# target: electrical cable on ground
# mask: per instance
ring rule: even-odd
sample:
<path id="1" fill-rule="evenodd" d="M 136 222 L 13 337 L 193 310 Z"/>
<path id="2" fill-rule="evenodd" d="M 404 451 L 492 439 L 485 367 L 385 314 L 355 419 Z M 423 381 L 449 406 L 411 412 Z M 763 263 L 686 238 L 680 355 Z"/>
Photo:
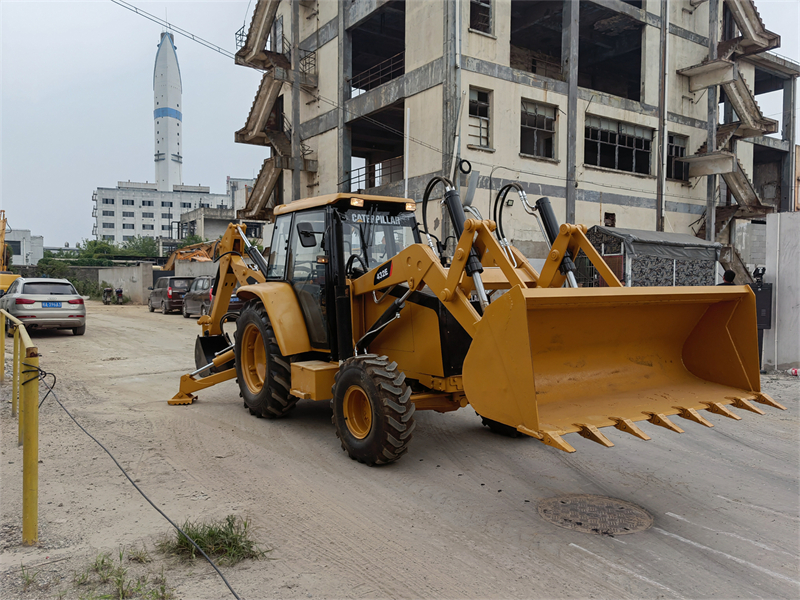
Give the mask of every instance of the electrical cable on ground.
<path id="1" fill-rule="evenodd" d="M 113 461 L 127 479 L 148 503 L 201 554 L 214 569 L 237 600 L 241 600 L 240 596 L 236 593 L 228 581 L 213 561 L 197 544 L 194 540 L 190 537 L 161 510 L 149 498 L 134 481 L 107 448 L 81 425 L 59 399 L 54 389 L 56 378 L 53 373 L 49 373 L 40 368 L 24 362 L 21 364 L 29 369 L 22 370 L 22 374 L 29 373 L 38 373 L 38 375 L 22 382 L 22 386 L 37 379 L 49 390 L 41 402 L 43 403 L 46 398 L 52 394 L 53 398 L 76 425 L 104 451 Z M 53 377 L 53 386 L 48 385 L 45 379 L 48 375 Z"/>

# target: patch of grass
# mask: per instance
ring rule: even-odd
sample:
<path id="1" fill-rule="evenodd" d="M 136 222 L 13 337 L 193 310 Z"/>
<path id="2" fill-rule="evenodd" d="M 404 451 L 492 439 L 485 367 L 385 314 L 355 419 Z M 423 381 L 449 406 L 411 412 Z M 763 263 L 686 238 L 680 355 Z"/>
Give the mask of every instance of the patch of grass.
<path id="1" fill-rule="evenodd" d="M 21 572 L 23 583 L 23 591 L 26 591 L 31 586 L 35 583 L 36 578 L 40 572 L 38 571 L 32 571 L 21 564 Z"/>
<path id="2" fill-rule="evenodd" d="M 89 570 L 85 570 L 81 572 L 73 571 L 73 583 L 78 586 L 85 585 L 89 580 Z"/>
<path id="3" fill-rule="evenodd" d="M 186 535 L 192 538 L 196 543 L 209 557 L 217 559 L 218 563 L 231 566 L 247 558 L 259 559 L 265 557 L 265 551 L 261 550 L 251 538 L 248 521 L 240 517 L 229 515 L 222 521 L 207 522 L 199 521 L 192 522 L 187 519 L 182 528 Z M 179 556 L 188 559 L 194 559 L 198 553 L 194 546 L 181 534 L 176 531 L 173 537 L 166 537 L 158 543 L 158 549 L 165 553 Z"/>
<path id="4" fill-rule="evenodd" d="M 128 550 L 128 560 L 132 562 L 143 564 L 150 563 L 152 559 L 147 551 L 145 546 L 143 545 L 141 549 L 136 549 Z"/>

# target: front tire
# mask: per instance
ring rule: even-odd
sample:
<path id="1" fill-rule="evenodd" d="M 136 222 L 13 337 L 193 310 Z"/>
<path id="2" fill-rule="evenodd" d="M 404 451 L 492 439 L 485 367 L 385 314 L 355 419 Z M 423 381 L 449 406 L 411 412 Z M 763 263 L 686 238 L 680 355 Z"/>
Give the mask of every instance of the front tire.
<path id="1" fill-rule="evenodd" d="M 282 417 L 294 408 L 299 398 L 290 395 L 290 361 L 281 354 L 265 308 L 259 300 L 253 300 L 246 304 L 237 322 L 235 342 L 236 370 L 241 393 L 245 404 L 252 414 L 259 417 L 274 418 Z"/>
<path id="2" fill-rule="evenodd" d="M 190 312 L 189 314 L 186 307 L 186 303 L 184 300 L 184 303 L 182 307 L 182 313 L 183 317 L 188 319 L 189 318 L 191 317 Z"/>
<path id="3" fill-rule="evenodd" d="M 389 362 L 386 356 L 368 354 L 347 359 L 336 374 L 331 405 L 333 413 L 332 420 L 343 449 L 351 458 L 367 465 L 386 464 L 396 460 L 406 453 L 415 425 L 413 417 L 415 406 L 410 400 L 411 388 L 405 384 L 405 374 L 397 369 L 397 362 Z"/>
<path id="4" fill-rule="evenodd" d="M 152 304 L 152 300 L 150 297 L 148 300 L 148 308 L 149 312 L 153 313 L 155 309 Z"/>

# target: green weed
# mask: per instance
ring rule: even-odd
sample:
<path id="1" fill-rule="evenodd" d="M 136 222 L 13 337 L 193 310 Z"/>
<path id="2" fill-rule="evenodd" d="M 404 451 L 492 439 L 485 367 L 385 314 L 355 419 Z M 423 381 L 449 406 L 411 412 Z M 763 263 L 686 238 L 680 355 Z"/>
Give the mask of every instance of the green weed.
<path id="1" fill-rule="evenodd" d="M 210 557 L 218 559 L 219 564 L 234 565 L 247 558 L 259 559 L 265 557 L 265 551 L 261 550 L 250 537 L 249 523 L 240 517 L 229 515 L 223 521 L 209 522 L 196 521 L 192 522 L 187 520 L 182 527 L 183 531 Z M 185 536 L 177 532 L 173 537 L 166 537 L 158 543 L 158 549 L 165 553 L 193 559 L 199 554 L 195 548 Z"/>
<path id="2" fill-rule="evenodd" d="M 26 569 L 24 565 L 21 564 L 21 571 L 23 582 L 23 591 L 27 590 L 31 586 L 35 583 L 36 578 L 39 574 L 39 571 L 31 571 L 30 569 Z"/>

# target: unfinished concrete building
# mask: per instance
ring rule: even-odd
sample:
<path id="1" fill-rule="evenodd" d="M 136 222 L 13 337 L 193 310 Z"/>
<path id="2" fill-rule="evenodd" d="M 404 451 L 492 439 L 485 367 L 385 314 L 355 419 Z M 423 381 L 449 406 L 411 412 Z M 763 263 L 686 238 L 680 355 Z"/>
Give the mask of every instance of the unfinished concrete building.
<path id="1" fill-rule="evenodd" d="M 438 2 L 419 0 L 258 0 L 249 25 L 238 33 L 236 63 L 265 73 L 236 141 L 271 148 L 240 218 L 270 219 L 273 206 L 302 197 L 359 190 L 420 199 L 430 177 L 443 174 L 453 179 L 484 217 L 490 217 L 494 192 L 510 181 L 519 181 L 530 196 L 550 196 L 561 219 L 570 222 L 693 234 L 725 244 L 721 262 L 750 279 L 737 249 L 762 244 L 757 234 L 767 212 L 795 210 L 795 88 L 800 65 L 773 52 L 781 38 L 766 28 L 752 0 L 445 0 Z M 506 231 L 513 243 L 532 259 L 544 255 L 546 244 L 518 202 L 507 201 Z M 783 93 L 781 120 L 763 114 L 755 97 L 772 92 Z M 448 234 L 436 204 L 428 215 L 443 240 Z"/>

